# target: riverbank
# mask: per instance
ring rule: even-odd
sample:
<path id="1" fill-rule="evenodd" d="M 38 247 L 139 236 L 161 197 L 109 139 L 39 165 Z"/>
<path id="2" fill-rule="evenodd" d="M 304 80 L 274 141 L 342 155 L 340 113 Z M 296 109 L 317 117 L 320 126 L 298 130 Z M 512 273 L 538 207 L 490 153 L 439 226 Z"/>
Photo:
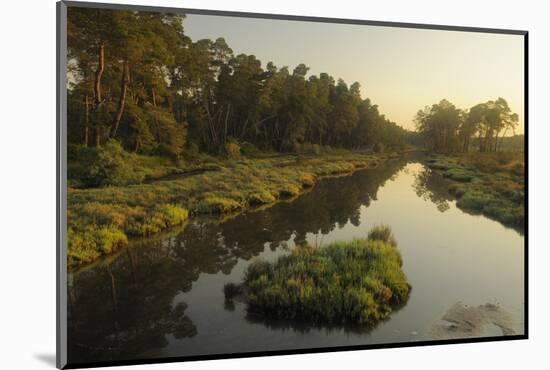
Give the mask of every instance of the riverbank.
<path id="1" fill-rule="evenodd" d="M 382 161 L 396 156 L 396 154 L 372 154 L 342 151 L 311 156 L 278 156 L 270 158 L 244 158 L 236 160 L 216 160 L 215 165 L 209 162 L 209 171 L 196 171 L 191 174 L 180 169 L 181 176 L 176 170 L 169 176 L 160 176 L 154 180 L 150 179 L 139 184 L 82 189 L 68 188 L 68 266 L 74 268 L 89 263 L 128 244 L 128 239 L 135 237 L 146 237 L 184 223 L 189 218 L 206 214 L 228 214 L 294 197 L 311 187 L 322 178 L 350 174 L 359 169 L 376 167 Z"/>
<path id="2" fill-rule="evenodd" d="M 439 155 L 433 155 L 427 160 L 427 164 L 430 168 L 451 181 L 448 191 L 457 198 L 457 207 L 465 211 L 482 214 L 499 222 L 506 226 L 511 227 L 523 233 L 524 229 L 525 173 L 523 152 L 499 152 L 495 153 L 481 153 L 461 154 L 449 156 Z"/>

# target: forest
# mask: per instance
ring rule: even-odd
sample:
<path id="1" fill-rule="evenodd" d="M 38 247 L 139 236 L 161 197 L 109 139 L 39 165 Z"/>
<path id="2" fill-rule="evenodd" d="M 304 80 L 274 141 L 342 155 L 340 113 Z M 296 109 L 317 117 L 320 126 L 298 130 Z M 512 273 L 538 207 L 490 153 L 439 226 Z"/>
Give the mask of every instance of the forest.
<path id="1" fill-rule="evenodd" d="M 184 34 L 184 15 L 78 8 L 70 8 L 68 29 L 69 89 L 69 142 L 87 147 L 101 147 L 111 140 L 117 140 L 127 152 L 164 156 L 176 159 L 187 153 L 205 152 L 210 154 L 230 156 L 241 148 L 282 152 L 319 151 L 320 146 L 356 149 L 379 146 L 395 149 L 402 148 L 406 131 L 385 117 L 370 100 L 361 98 L 359 82 L 349 84 L 326 73 L 306 78 L 309 68 L 301 63 L 292 70 L 286 66 L 279 68 L 271 61 L 264 65 L 253 55 L 235 54 L 223 38 L 193 41 Z"/>

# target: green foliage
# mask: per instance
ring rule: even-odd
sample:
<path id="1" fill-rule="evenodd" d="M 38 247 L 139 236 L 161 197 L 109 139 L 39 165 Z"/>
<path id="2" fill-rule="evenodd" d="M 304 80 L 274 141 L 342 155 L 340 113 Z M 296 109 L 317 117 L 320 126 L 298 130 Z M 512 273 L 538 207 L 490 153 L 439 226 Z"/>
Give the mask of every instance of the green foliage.
<path id="1" fill-rule="evenodd" d="M 406 131 L 386 118 L 370 100 L 361 98 L 359 83 L 346 84 L 342 79 L 337 81 L 327 73 L 308 76 L 309 67 L 300 63 L 290 72 L 288 67 L 278 68 L 271 62 L 265 66 L 253 55 L 235 54 L 223 38 L 192 41 L 184 33 L 183 16 L 165 13 L 152 13 L 143 18 L 140 13 L 121 10 L 94 10 L 79 8 L 68 12 L 68 50 L 72 63 L 70 72 L 74 78 L 69 88 L 69 142 L 101 147 L 109 139 L 118 139 L 127 150 L 142 154 L 163 156 L 173 159 L 194 156 L 194 150 L 186 150 L 192 142 L 202 151 L 237 160 L 240 156 L 257 157 L 263 151 L 280 151 L 319 155 L 325 146 L 352 148 L 369 148 L 377 144 L 396 150 L 402 149 Z"/>
<path id="2" fill-rule="evenodd" d="M 197 213 L 213 214 L 228 213 L 242 208 L 242 204 L 238 201 L 233 199 L 221 197 L 213 194 L 208 194 L 197 206 Z"/>
<path id="3" fill-rule="evenodd" d="M 379 225 L 372 228 L 371 229 L 368 234 L 368 240 L 379 240 L 394 246 L 398 245 L 389 225 Z"/>
<path id="4" fill-rule="evenodd" d="M 453 152 L 459 150 L 458 141 L 454 140 L 462 121 L 462 112 L 447 100 L 443 99 L 438 104 L 434 104 L 430 107 L 426 107 L 422 110 L 418 111 L 415 120 L 417 130 L 424 135 L 431 148 L 437 152 Z"/>
<path id="5" fill-rule="evenodd" d="M 431 169 L 439 172 L 445 177 L 454 181 L 449 187 L 449 192 L 457 198 L 457 206 L 462 209 L 473 212 L 480 213 L 499 221 L 505 225 L 513 227 L 521 231 L 524 227 L 524 179 L 523 152 L 494 152 L 492 153 L 472 153 L 450 157 L 439 156 L 428 160 L 428 165 Z"/>
<path id="6" fill-rule="evenodd" d="M 68 262 L 69 266 L 87 263 L 91 262 L 100 256 L 101 252 L 96 247 L 96 240 L 91 232 L 82 232 L 80 233 L 76 232 L 70 227 L 67 234 L 68 240 Z"/>
<path id="7" fill-rule="evenodd" d="M 262 152 L 253 144 L 249 142 L 243 142 L 241 143 L 240 144 L 240 154 L 241 154 L 246 157 L 250 157 L 252 158 L 261 156 Z"/>
<path id="8" fill-rule="evenodd" d="M 93 261 L 102 255 L 111 253 L 128 244 L 128 236 L 147 236 L 171 227 L 183 224 L 188 219 L 188 211 L 181 207 L 170 204 L 164 204 L 155 206 L 148 211 L 144 207 L 118 204 L 108 204 L 97 202 L 89 202 L 69 209 L 68 218 L 69 225 L 68 242 L 69 267 L 73 267 Z"/>
<path id="9" fill-rule="evenodd" d="M 406 302 L 409 296 L 411 288 L 401 268 L 402 264 L 401 256 L 395 246 L 380 240 L 355 239 L 349 242 L 337 242 L 322 248 L 315 248 L 308 246 L 298 247 L 289 255 L 281 257 L 273 264 L 263 261 L 255 261 L 248 267 L 242 288 L 232 286 L 228 289 L 230 298 L 236 291 L 244 290 L 249 309 L 280 318 L 312 321 L 326 323 L 348 323 L 373 324 L 389 316 L 393 310 Z"/>
<path id="10" fill-rule="evenodd" d="M 438 152 L 469 152 L 475 141 L 479 152 L 496 152 L 503 149 L 503 145 L 506 141 L 504 149 L 512 147 L 522 150 L 522 141 L 519 146 L 516 139 L 504 138 L 506 134 L 515 130 L 518 125 L 518 115 L 512 112 L 506 100 L 500 97 L 494 101 L 478 104 L 466 111 L 458 109 L 450 101 L 445 100 L 419 111 L 415 117 L 416 127 L 418 131 L 430 148 Z"/>
<path id="11" fill-rule="evenodd" d="M 301 189 L 298 185 L 292 184 L 284 184 L 279 190 L 279 195 L 283 196 L 284 197 L 290 197 L 298 195 L 301 191 Z"/>
<path id="12" fill-rule="evenodd" d="M 188 211 L 184 208 L 170 204 L 162 204 L 164 205 L 157 206 L 150 212 L 146 215 L 138 215 L 138 217 L 133 217 L 129 219 L 126 228 L 127 233 L 131 235 L 142 236 L 149 236 L 171 227 L 183 224 L 188 219 Z"/>
<path id="13" fill-rule="evenodd" d="M 254 205 L 267 204 L 275 202 L 277 198 L 274 195 L 267 191 L 261 191 L 259 192 L 253 193 L 248 196 L 248 202 L 250 205 Z"/>
<path id="14" fill-rule="evenodd" d="M 69 182 L 77 186 L 92 187 L 90 186 L 125 185 L 138 183 L 143 180 L 143 175 L 134 171 L 132 164 L 134 160 L 133 156 L 125 151 L 120 144 L 120 143 L 114 140 L 110 140 L 105 146 L 98 148 L 72 147 L 69 159 L 69 168 L 68 170 Z"/>
<path id="15" fill-rule="evenodd" d="M 78 265 L 91 262 L 103 254 L 111 253 L 128 244 L 128 240 L 125 234 L 119 229 L 113 226 L 104 226 L 100 227 L 92 226 L 88 226 L 85 230 L 80 232 L 76 231 L 72 228 L 68 228 L 68 260 L 69 266 Z"/>
<path id="16" fill-rule="evenodd" d="M 472 180 L 472 178 L 474 178 L 476 174 L 470 170 L 469 169 L 461 168 L 451 168 L 446 171 L 443 174 L 444 177 L 450 178 L 453 180 L 463 182 L 468 182 Z"/>
<path id="17" fill-rule="evenodd" d="M 127 236 L 120 230 L 115 227 L 108 226 L 106 227 L 101 227 L 95 230 L 93 234 L 95 239 L 96 245 L 103 254 L 108 254 L 113 252 L 122 247 L 126 246 L 128 242 Z"/>

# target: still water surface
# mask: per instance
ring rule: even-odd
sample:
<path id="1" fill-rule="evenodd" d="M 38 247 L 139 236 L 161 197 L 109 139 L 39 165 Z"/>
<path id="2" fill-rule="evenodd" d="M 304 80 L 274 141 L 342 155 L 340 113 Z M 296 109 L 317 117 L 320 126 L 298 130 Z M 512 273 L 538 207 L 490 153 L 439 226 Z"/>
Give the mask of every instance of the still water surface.
<path id="1" fill-rule="evenodd" d="M 195 220 L 179 230 L 137 243 L 132 247 L 69 276 L 69 360 L 73 363 L 79 362 L 291 349 L 427 340 L 433 339 L 430 329 L 452 305 L 458 302 L 473 306 L 494 302 L 505 308 L 514 317 L 516 334 L 523 334 L 524 276 L 524 242 L 521 234 L 481 215 L 472 215 L 459 210 L 446 190 L 445 180 L 414 159 L 389 161 L 375 169 L 363 170 L 347 177 L 325 179 L 297 199 L 241 214 L 224 220 Z M 227 304 L 222 290 L 225 283 L 241 281 L 246 267 L 255 258 L 273 260 L 304 241 L 321 247 L 333 241 L 365 237 L 371 227 L 382 222 L 392 227 L 404 260 L 403 268 L 412 286 L 411 296 L 407 304 L 384 322 L 369 330 L 358 327 L 312 327 L 297 323 L 274 321 L 248 315 L 244 303 Z M 500 335 L 498 328 L 485 335 Z"/>

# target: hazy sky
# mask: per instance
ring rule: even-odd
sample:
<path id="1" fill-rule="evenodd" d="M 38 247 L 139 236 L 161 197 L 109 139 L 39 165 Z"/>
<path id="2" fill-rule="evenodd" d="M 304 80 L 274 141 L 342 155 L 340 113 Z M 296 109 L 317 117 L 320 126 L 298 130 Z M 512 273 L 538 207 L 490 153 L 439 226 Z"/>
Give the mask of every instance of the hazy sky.
<path id="1" fill-rule="evenodd" d="M 184 25 L 186 34 L 193 39 L 224 37 L 236 56 L 240 53 L 253 54 L 262 61 L 262 67 L 272 60 L 277 67 L 289 66 L 291 72 L 300 62 L 310 67 L 309 74 L 329 73 L 336 79 L 343 78 L 349 85 L 355 81 L 360 82 L 363 97 L 369 97 L 388 118 L 408 129 L 414 129 L 413 118 L 417 111 L 444 98 L 461 108 L 469 108 L 474 105 L 501 96 L 507 100 L 511 108 L 520 118 L 520 127 L 516 133 L 523 133 L 524 101 L 524 89 L 523 36 L 509 35 L 354 25 L 197 15 L 187 15 Z"/>

